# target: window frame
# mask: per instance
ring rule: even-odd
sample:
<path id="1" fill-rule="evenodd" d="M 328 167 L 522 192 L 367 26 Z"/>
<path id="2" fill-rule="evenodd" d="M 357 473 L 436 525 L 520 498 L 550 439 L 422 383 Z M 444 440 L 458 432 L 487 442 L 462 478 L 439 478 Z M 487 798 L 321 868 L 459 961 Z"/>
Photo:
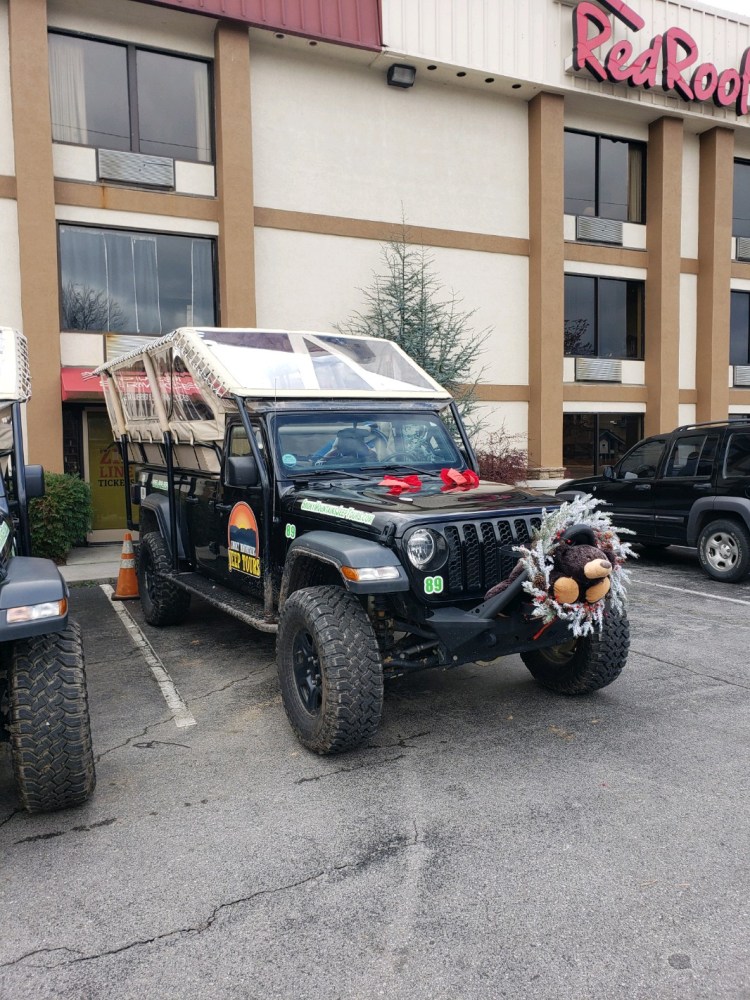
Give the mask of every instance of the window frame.
<path id="1" fill-rule="evenodd" d="M 590 357 L 599 359 L 603 357 L 599 352 L 600 317 L 599 313 L 600 303 L 600 294 L 599 287 L 601 281 L 619 282 L 636 285 L 641 287 L 640 304 L 638 321 L 642 330 L 640 350 L 634 357 L 627 356 L 611 360 L 632 361 L 644 361 L 646 332 L 645 324 L 646 310 L 646 282 L 642 279 L 624 278 L 565 271 L 564 276 L 564 300 L 565 298 L 565 283 L 568 278 L 585 278 L 594 281 L 594 302 L 593 309 L 595 317 L 595 326 L 593 338 L 595 349 L 594 354 L 567 354 L 563 342 L 564 357 L 574 358 L 579 357 Z M 565 338 L 565 327 L 562 334 Z"/>
<path id="2" fill-rule="evenodd" d="M 127 92 L 130 132 L 130 149 L 123 152 L 141 154 L 140 143 L 137 74 L 137 52 L 142 51 L 204 64 L 207 69 L 207 79 L 210 150 L 208 160 L 191 159 L 183 160 L 177 157 L 167 157 L 175 161 L 201 164 L 208 166 L 216 166 L 216 148 L 214 102 L 214 61 L 208 58 L 153 46 L 128 42 L 121 39 L 105 37 L 86 32 L 74 31 L 50 26 L 47 31 L 47 36 L 56 35 L 118 46 L 126 50 Z M 53 143 L 97 150 L 109 147 L 67 140 L 63 141 L 52 139 Z M 146 155 L 164 155 L 162 154 L 142 154 Z"/>
<path id="3" fill-rule="evenodd" d="M 592 449 L 593 460 L 592 471 L 568 478 L 581 478 L 585 479 L 595 476 L 601 476 L 603 467 L 609 465 L 616 469 L 626 457 L 638 446 L 650 439 L 643 439 L 645 414 L 641 412 L 615 411 L 583 411 L 579 412 L 563 412 L 563 464 L 567 471 L 569 467 L 576 468 L 575 463 L 566 462 L 565 449 L 565 424 L 566 418 L 581 417 L 591 417 L 594 423 Z M 636 429 L 637 439 L 617 460 L 599 463 L 600 452 L 599 445 L 602 433 L 602 421 L 618 417 L 632 418 L 639 422 Z M 666 445 L 667 438 L 665 435 L 664 440 Z"/>
<path id="4" fill-rule="evenodd" d="M 730 326 L 729 330 L 730 334 L 729 355 L 728 363 L 732 367 L 738 367 L 750 365 L 750 291 L 746 291 L 742 289 L 730 289 Z M 733 348 L 732 339 L 733 321 L 732 323 L 733 304 L 735 301 L 735 296 L 742 296 L 746 299 L 748 308 L 748 321 L 746 330 L 745 355 L 746 361 L 738 362 L 732 360 L 732 352 Z"/>
<path id="5" fill-rule="evenodd" d="M 103 336 L 112 333 L 120 334 L 124 336 L 151 337 L 155 339 L 164 333 L 142 333 L 126 330 L 118 331 L 103 329 L 69 329 L 63 325 L 63 311 L 62 258 L 60 234 L 63 226 L 97 231 L 114 232 L 147 236 L 183 237 L 187 239 L 205 239 L 211 244 L 211 263 L 214 315 L 213 326 L 217 325 L 220 316 L 218 258 L 218 236 L 203 233 L 163 230 L 140 229 L 123 226 L 106 226 L 95 223 L 85 223 L 67 220 L 56 220 L 56 234 L 58 269 L 59 315 L 59 327 L 61 333 L 92 334 Z"/>
<path id="6" fill-rule="evenodd" d="M 592 218 L 603 219 L 610 217 L 600 215 L 601 163 L 601 139 L 627 143 L 629 147 L 636 146 L 640 148 L 642 155 L 642 163 L 640 183 L 640 193 L 642 210 L 639 219 L 612 220 L 635 225 L 645 225 L 647 221 L 647 201 L 648 142 L 641 140 L 637 140 L 626 137 L 591 131 L 579 128 L 565 127 L 564 134 L 573 134 L 587 136 L 595 139 L 595 179 L 594 202 L 595 214 Z M 630 200 L 628 196 L 628 215 L 630 215 Z M 570 213 L 564 208 L 564 214 L 574 214 L 577 218 L 577 213 Z M 567 197 L 564 189 L 564 206 Z"/>
<path id="7" fill-rule="evenodd" d="M 746 167 L 750 172 L 750 159 L 746 159 L 742 157 L 733 157 L 733 194 L 732 217 L 732 237 L 747 238 L 736 231 L 736 223 L 737 217 L 735 214 L 735 199 L 737 187 L 736 180 L 737 166 Z M 750 231 L 747 236 L 750 237 Z M 750 215 L 748 220 L 750 223 Z"/>

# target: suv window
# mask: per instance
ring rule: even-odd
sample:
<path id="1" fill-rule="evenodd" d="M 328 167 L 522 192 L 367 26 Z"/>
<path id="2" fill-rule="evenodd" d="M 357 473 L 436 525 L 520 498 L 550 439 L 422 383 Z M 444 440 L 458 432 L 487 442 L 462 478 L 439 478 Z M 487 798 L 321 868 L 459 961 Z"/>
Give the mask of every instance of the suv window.
<path id="1" fill-rule="evenodd" d="M 624 479 L 644 478 L 649 479 L 655 478 L 666 444 L 666 438 L 651 438 L 638 445 L 624 457 L 617 469 L 617 478 Z"/>
<path id="2" fill-rule="evenodd" d="M 739 433 L 735 432 L 730 435 L 726 449 L 723 473 L 724 478 L 750 477 L 750 435 L 746 432 Z"/>
<path id="3" fill-rule="evenodd" d="M 695 433 L 680 437 L 674 442 L 665 473 L 666 477 L 710 477 L 719 437 L 717 432 L 709 433 Z"/>

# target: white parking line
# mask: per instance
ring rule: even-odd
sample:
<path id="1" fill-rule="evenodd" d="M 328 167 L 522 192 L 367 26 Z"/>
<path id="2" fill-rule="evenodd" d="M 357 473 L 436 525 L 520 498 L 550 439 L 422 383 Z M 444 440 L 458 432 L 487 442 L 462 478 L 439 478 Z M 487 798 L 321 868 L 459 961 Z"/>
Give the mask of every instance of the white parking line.
<path id="1" fill-rule="evenodd" d="M 172 712 L 176 726 L 180 728 L 185 728 L 198 724 L 182 699 L 177 689 L 156 653 L 138 625 L 121 602 L 111 600 L 114 589 L 108 584 L 100 584 L 101 588 L 110 600 L 113 609 L 140 650 L 161 690 L 167 704 Z"/>
<path id="2" fill-rule="evenodd" d="M 735 598 L 731 598 L 699 591 L 691 590 L 683 587 L 679 587 L 655 583 L 639 578 L 637 582 L 640 585 L 656 587 L 663 589 L 667 589 L 720 601 L 740 604 L 750 606 L 750 601 Z"/>

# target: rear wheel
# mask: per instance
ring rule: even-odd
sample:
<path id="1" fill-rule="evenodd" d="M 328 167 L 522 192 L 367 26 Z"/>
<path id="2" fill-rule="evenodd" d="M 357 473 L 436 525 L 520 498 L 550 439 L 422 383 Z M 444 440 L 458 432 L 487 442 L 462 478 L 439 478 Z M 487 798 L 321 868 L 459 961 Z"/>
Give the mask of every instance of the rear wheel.
<path id="1" fill-rule="evenodd" d="M 720 519 L 711 522 L 704 527 L 698 541 L 698 553 L 700 565 L 706 574 L 716 580 L 724 582 L 736 582 L 747 576 L 750 569 L 750 535 L 744 525 L 739 522 L 728 519 Z"/>
<path id="2" fill-rule="evenodd" d="M 153 626 L 177 624 L 184 620 L 189 610 L 191 597 L 189 593 L 176 586 L 167 576 L 171 570 L 171 561 L 168 549 L 161 535 L 157 532 L 151 532 L 144 536 L 139 546 L 137 571 L 140 599 L 146 621 Z"/>
<path id="3" fill-rule="evenodd" d="M 277 663 L 283 703 L 290 722 L 301 743 L 310 750 L 320 754 L 333 754 L 353 749 L 373 736 L 380 720 L 383 698 L 383 671 L 378 645 L 369 619 L 356 597 L 338 586 L 319 586 L 300 590 L 292 594 L 285 603 L 280 619 L 277 643 Z"/>
<path id="4" fill-rule="evenodd" d="M 83 651 L 78 624 L 70 622 L 64 632 L 16 641 L 10 660 L 8 694 L 10 747 L 17 788 L 22 805 L 30 812 L 46 812 L 78 805 L 84 802 L 94 790 L 95 779 Z"/>
<path id="5" fill-rule="evenodd" d="M 590 693 L 611 684 L 621 673 L 626 663 L 630 644 L 628 619 L 625 614 L 618 614 L 610 609 L 605 616 L 601 633 L 597 631 L 585 637 L 573 638 L 568 642 L 552 647 L 522 653 L 521 658 L 536 680 L 545 687 L 557 693 L 569 695 L 578 695 Z"/>

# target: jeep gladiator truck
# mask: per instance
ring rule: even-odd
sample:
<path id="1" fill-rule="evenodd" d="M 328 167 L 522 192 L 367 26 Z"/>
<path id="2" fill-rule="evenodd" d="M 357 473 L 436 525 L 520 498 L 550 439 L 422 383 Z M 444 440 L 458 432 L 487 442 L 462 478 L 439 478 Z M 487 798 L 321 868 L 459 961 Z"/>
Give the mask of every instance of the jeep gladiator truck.
<path id="1" fill-rule="evenodd" d="M 509 576 L 519 556 L 513 547 L 528 542 L 543 518 L 543 505 L 557 510 L 561 501 L 538 497 L 513 486 L 479 482 L 477 462 L 454 400 L 394 344 L 381 339 L 300 332 L 181 328 L 97 369 L 126 466 L 128 521 L 134 529 L 132 504 L 139 506 L 138 580 L 145 620 L 153 625 L 179 624 L 196 594 L 261 631 L 277 633 L 277 663 L 284 708 L 301 744 L 320 754 L 349 750 L 373 736 L 381 714 L 384 678 L 431 667 L 443 668 L 518 653 L 541 684 L 564 693 L 586 693 L 612 682 L 622 671 L 628 652 L 628 618 L 610 609 L 602 632 L 576 639 L 560 620 L 541 630 L 521 577 L 503 593 L 485 601 L 487 590 Z"/>
<path id="2" fill-rule="evenodd" d="M 82 804 L 94 790 L 95 779 L 82 642 L 79 628 L 68 616 L 68 587 L 52 560 L 32 557 L 27 501 L 44 494 L 44 477 L 42 467 L 24 464 L 21 406 L 30 396 L 30 379 L 25 338 L 15 330 L 0 327 L 0 739 L 9 743 L 17 791 L 23 807 L 31 812 L 50 811 Z"/>

